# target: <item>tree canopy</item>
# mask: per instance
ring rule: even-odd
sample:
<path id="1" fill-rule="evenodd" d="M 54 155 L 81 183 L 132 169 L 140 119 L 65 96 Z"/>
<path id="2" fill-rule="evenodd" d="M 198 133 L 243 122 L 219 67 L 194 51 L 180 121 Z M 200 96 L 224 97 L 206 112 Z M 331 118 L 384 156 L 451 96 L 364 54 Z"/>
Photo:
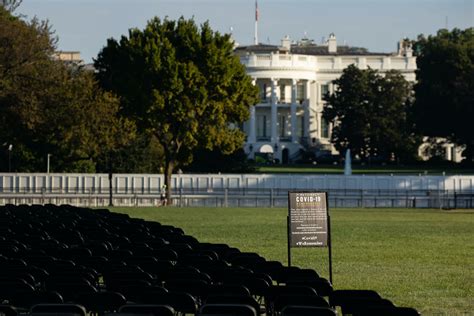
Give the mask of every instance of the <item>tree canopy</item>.
<path id="1" fill-rule="evenodd" d="M 415 51 L 417 55 L 417 83 L 415 87 L 416 96 L 415 109 L 417 125 L 423 135 L 435 137 L 442 137 L 457 144 L 466 146 L 463 154 L 471 163 L 474 158 L 474 134 L 472 124 L 472 120 L 474 116 L 474 28 L 469 28 L 465 30 L 454 29 L 450 31 L 444 29 L 439 31 L 437 35 L 428 37 L 420 36 L 415 43 Z"/>
<path id="2" fill-rule="evenodd" d="M 12 12 L 14 11 L 21 5 L 22 1 L 23 0 L 0 0 L 0 6 L 1 6 L 6 10 L 10 12 Z"/>
<path id="3" fill-rule="evenodd" d="M 133 118 L 139 129 L 154 135 L 163 148 L 165 160 L 165 183 L 168 189 L 168 202 L 171 176 L 174 169 L 185 166 L 192 161 L 194 151 L 199 148 L 213 149 L 218 147 L 222 152 L 230 153 L 241 147 L 245 136 L 238 128 L 239 124 L 247 119 L 249 114 L 248 107 L 256 103 L 257 91 L 238 59 L 233 53 L 233 44 L 229 35 L 225 35 L 212 31 L 207 22 L 198 27 L 193 20 L 180 19 L 176 21 L 155 19 L 148 22 L 144 30 L 131 29 L 127 36 L 122 36 L 120 40 L 110 39 L 99 54 L 94 66 L 98 71 L 98 78 L 104 87 L 120 96 L 123 115 Z"/>
<path id="4" fill-rule="evenodd" d="M 126 142 L 133 134 L 133 125 L 128 121 L 117 116 L 119 105 L 118 99 L 111 94 L 100 89 L 92 73 L 85 71 L 80 67 L 67 66 L 55 57 L 55 40 L 47 22 L 37 20 L 25 21 L 12 15 L 0 5 L 0 144 L 3 144 L 1 158 L 3 167 L 6 171 L 6 148 L 11 146 L 14 163 L 11 171 L 45 171 L 47 153 L 53 155 L 53 171 L 95 171 L 95 161 L 103 151 Z"/>
<path id="5" fill-rule="evenodd" d="M 346 149 L 351 149 L 351 153 L 360 157 L 369 159 L 377 156 L 386 159 L 394 158 L 398 160 L 408 160 L 413 158 L 416 153 L 418 139 L 413 133 L 413 125 L 411 119 L 411 86 L 398 71 L 389 71 L 383 76 L 371 69 L 362 70 L 351 64 L 343 72 L 341 77 L 333 81 L 336 88 L 333 94 L 328 94 L 324 98 L 327 103 L 323 111 L 323 117 L 333 124 L 331 140 L 338 151 L 342 153 Z"/>

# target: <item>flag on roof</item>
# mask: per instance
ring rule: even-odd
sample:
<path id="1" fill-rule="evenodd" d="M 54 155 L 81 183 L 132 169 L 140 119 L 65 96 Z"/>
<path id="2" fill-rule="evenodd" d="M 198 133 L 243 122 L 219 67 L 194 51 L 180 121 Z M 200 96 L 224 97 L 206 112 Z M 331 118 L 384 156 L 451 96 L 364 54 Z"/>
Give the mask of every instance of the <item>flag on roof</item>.
<path id="1" fill-rule="evenodd" d="M 255 20 L 258 21 L 259 13 L 257 0 L 255 2 Z"/>

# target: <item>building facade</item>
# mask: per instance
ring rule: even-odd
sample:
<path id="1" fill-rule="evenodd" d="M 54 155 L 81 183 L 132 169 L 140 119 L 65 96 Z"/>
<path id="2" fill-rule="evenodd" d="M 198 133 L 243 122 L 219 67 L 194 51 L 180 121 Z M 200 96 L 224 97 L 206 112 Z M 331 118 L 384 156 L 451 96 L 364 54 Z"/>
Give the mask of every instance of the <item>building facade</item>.
<path id="1" fill-rule="evenodd" d="M 394 69 L 400 71 L 407 81 L 415 82 L 416 60 L 408 43 L 401 41 L 397 53 L 371 53 L 362 48 L 337 45 L 335 36 L 331 34 L 325 44 L 317 45 L 307 38 L 293 44 L 287 36 L 283 39 L 280 46 L 266 45 L 261 44 L 257 45 L 237 47 L 235 51 L 260 92 L 260 102 L 250 108 L 250 119 L 242 126 L 247 136 L 244 149 L 250 159 L 273 159 L 278 162 L 289 163 L 299 160 L 303 152 L 311 151 L 315 152 L 334 151 L 330 143 L 330 139 L 332 126 L 321 117 L 324 106 L 323 97 L 327 92 L 331 93 L 334 89 L 332 81 L 340 77 L 344 69 L 352 64 L 362 69 L 375 69 L 381 74 Z"/>

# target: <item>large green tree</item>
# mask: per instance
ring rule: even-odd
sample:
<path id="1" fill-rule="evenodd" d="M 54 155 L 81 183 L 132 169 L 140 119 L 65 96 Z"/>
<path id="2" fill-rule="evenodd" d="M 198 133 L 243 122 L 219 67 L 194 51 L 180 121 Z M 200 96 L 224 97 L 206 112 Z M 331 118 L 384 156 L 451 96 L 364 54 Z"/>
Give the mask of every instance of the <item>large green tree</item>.
<path id="1" fill-rule="evenodd" d="M 13 171 L 44 171 L 46 166 L 46 158 L 49 153 L 53 155 L 52 171 L 94 171 L 95 160 L 102 152 L 126 142 L 133 134 L 133 125 L 125 119 L 118 117 L 119 101 L 113 95 L 100 89 L 92 73 L 85 71 L 80 67 L 67 66 L 55 57 L 55 39 L 47 22 L 42 22 L 37 20 L 25 21 L 15 16 L 0 6 L 0 144 L 5 144 L 1 155 L 2 169 L 7 170 L 6 146 L 13 145 L 10 153 L 13 157 Z"/>
<path id="2" fill-rule="evenodd" d="M 232 152 L 241 147 L 244 140 L 244 134 L 237 128 L 238 124 L 248 119 L 248 107 L 256 103 L 257 91 L 238 59 L 233 53 L 233 43 L 229 35 L 223 35 L 213 31 L 207 22 L 198 27 L 193 20 L 180 19 L 176 21 L 155 19 L 148 22 L 144 30 L 132 29 L 118 41 L 110 38 L 95 62 L 99 80 L 105 88 L 117 93 L 121 97 L 122 114 L 135 120 L 139 129 L 155 136 L 163 148 L 165 163 L 164 171 L 168 202 L 170 203 L 171 176 L 174 170 L 190 163 L 197 148 L 218 148 L 224 152 Z"/>
<path id="3" fill-rule="evenodd" d="M 424 135 L 434 137 L 443 137 L 454 143 L 466 146 L 463 154 L 467 161 L 473 162 L 474 156 L 474 134 L 472 121 L 474 117 L 474 28 L 469 28 L 465 30 L 454 29 L 450 31 L 445 29 L 438 31 L 437 35 L 428 37 L 420 36 L 415 43 L 415 51 L 417 55 L 417 83 L 415 87 L 416 97 L 415 108 L 417 126 Z"/>
<path id="4" fill-rule="evenodd" d="M 412 159 L 415 154 L 419 139 L 413 132 L 413 124 L 411 119 L 412 87 L 398 71 L 387 71 L 383 77 L 372 69 L 361 70 L 352 64 L 344 70 L 341 77 L 333 81 L 336 88 L 333 94 L 328 94 L 324 98 L 327 103 L 323 111 L 323 117 L 333 124 L 331 140 L 338 151 L 342 152 L 351 148 L 351 153 L 364 159 L 368 159 L 378 156 L 386 159 L 393 158 L 404 161 Z"/>

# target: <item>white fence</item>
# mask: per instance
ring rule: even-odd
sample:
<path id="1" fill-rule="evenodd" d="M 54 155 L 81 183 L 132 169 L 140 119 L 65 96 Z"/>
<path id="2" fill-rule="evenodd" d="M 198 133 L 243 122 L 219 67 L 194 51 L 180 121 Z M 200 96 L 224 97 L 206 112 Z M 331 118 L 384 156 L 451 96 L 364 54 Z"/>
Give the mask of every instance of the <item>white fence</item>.
<path id="1" fill-rule="evenodd" d="M 328 191 L 331 205 L 337 207 L 459 207 L 473 208 L 474 176 L 384 175 L 358 175 L 346 176 L 342 175 L 260 174 L 182 174 L 173 176 L 172 181 L 173 197 L 177 205 L 186 206 L 286 206 L 288 190 L 317 190 Z M 0 176 L 0 204 L 42 204 L 46 203 L 91 206 L 109 206 L 110 195 L 115 206 L 152 206 L 159 204 L 159 192 L 163 182 L 163 176 L 154 174 L 114 174 L 112 178 L 112 193 L 109 189 L 110 184 L 108 174 L 82 174 L 4 173 Z"/>

